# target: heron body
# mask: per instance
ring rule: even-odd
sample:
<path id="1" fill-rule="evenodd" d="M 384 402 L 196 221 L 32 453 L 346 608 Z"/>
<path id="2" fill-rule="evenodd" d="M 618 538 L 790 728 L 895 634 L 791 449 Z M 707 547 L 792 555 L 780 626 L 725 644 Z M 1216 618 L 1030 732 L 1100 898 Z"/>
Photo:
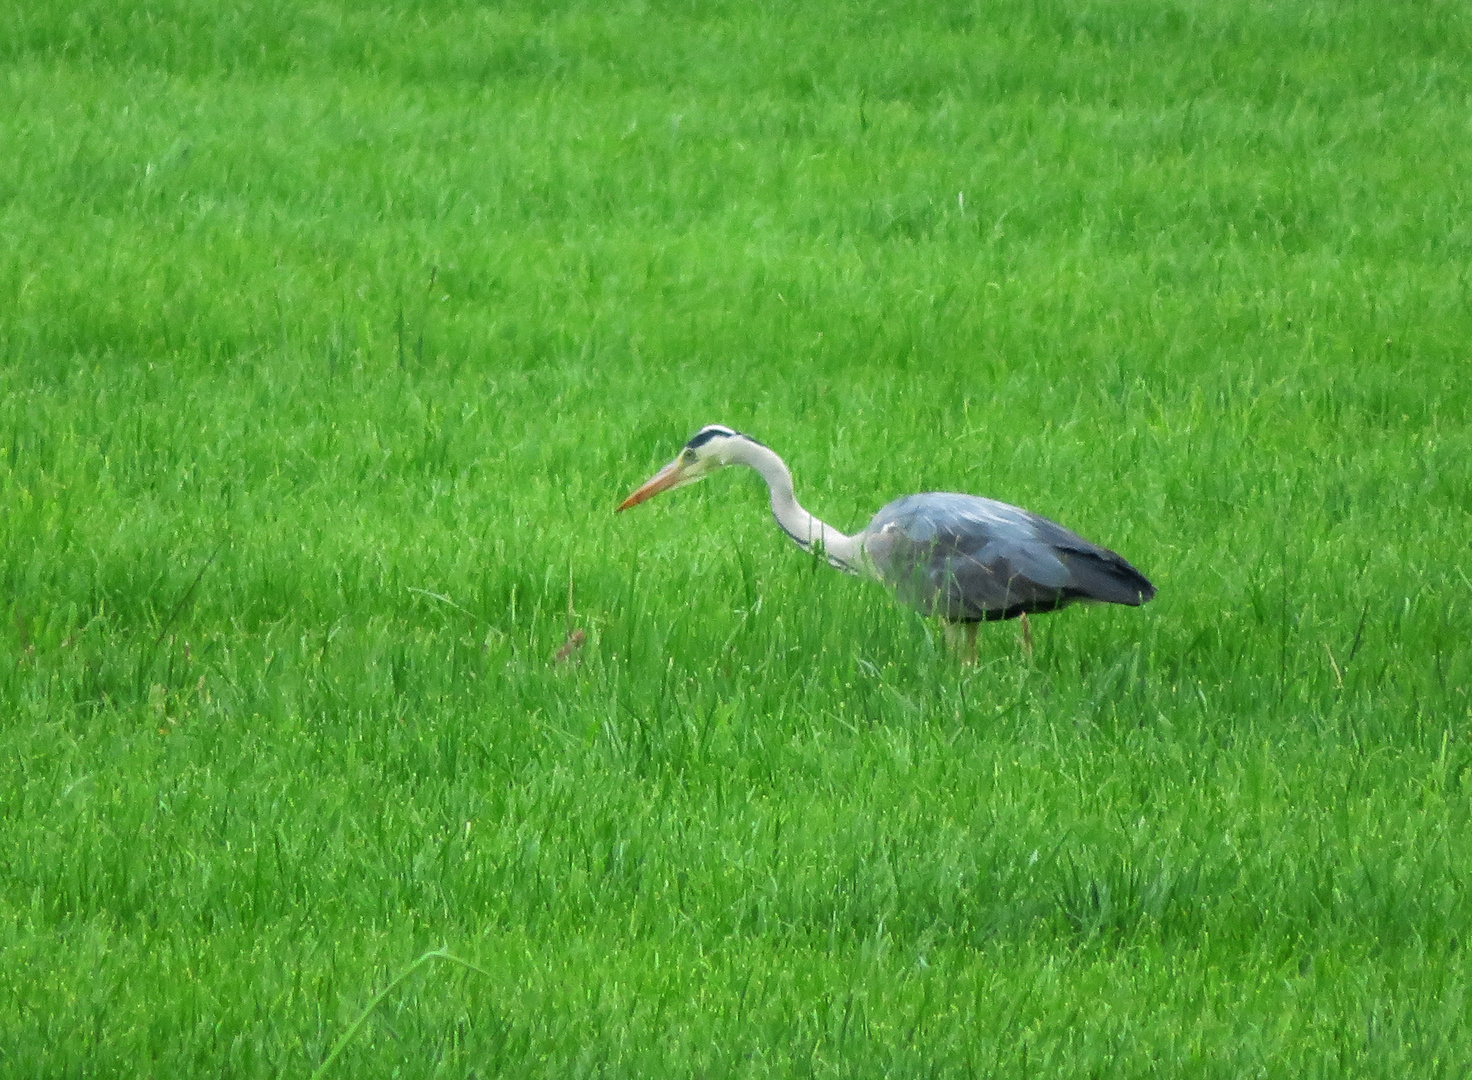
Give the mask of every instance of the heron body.
<path id="1" fill-rule="evenodd" d="M 967 494 L 927 493 L 903 497 L 884 506 L 859 535 L 860 544 L 880 579 L 895 589 L 898 599 L 922 612 L 956 622 L 990 621 L 1055 610 L 1082 599 L 1137 606 L 1155 595 L 1153 585 L 1117 553 L 1093 544 L 1052 521 L 1006 503 Z"/>
<path id="2" fill-rule="evenodd" d="M 861 532 L 849 537 L 819 520 L 796 503 L 790 471 L 775 452 L 750 437 L 718 425 L 710 425 L 693 436 L 676 459 L 629 496 L 617 509 L 625 510 L 662 491 L 690 483 L 725 465 L 745 464 L 759 472 L 769 485 L 772 513 L 783 530 L 802 549 L 820 553 L 836 568 L 879 580 L 894 590 L 897 599 L 923 613 L 954 623 L 975 623 L 1052 611 L 1082 600 L 1139 606 L 1156 594 L 1150 582 L 1118 554 L 1081 538 L 1055 522 L 1012 505 L 973 495 L 935 492 L 905 496 L 884 505 Z"/>

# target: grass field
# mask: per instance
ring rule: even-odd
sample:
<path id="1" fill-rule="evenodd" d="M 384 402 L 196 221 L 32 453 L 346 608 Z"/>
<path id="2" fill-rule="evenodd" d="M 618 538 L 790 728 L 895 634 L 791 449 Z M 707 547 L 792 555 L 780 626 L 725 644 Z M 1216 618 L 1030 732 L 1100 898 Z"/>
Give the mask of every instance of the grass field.
<path id="1" fill-rule="evenodd" d="M 7 1077 L 309 1077 L 389 980 L 439 946 L 481 970 L 433 958 L 391 989 L 326 1073 L 339 1077 L 648 1076 L 1465 1077 L 1472 1069 L 1472 363 L 1472 17 L 1461 3 L 1070 0 L 932 4 L 369 4 L 0 2 L 0 703 L 0 1072 Z M 1160 587 L 1149 607 L 1076 609 L 1035 620 L 1036 655 L 1023 662 L 1014 623 L 984 627 L 977 667 L 950 659 L 935 626 L 793 549 L 772 523 L 754 475 L 724 475 L 615 518 L 615 503 L 709 421 L 741 427 L 785 454 L 807 507 L 842 528 L 908 491 L 965 490 L 1025 505 L 1125 554 Z M 587 639 L 566 663 L 552 658 L 574 629 Z"/>

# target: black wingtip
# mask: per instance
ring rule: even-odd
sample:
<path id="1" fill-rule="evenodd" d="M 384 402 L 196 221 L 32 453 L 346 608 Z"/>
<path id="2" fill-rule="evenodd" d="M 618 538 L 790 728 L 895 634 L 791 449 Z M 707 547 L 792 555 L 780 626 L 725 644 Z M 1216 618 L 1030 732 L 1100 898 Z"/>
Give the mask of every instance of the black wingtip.
<path id="1" fill-rule="evenodd" d="M 1125 564 L 1132 576 L 1126 587 L 1132 590 L 1135 599 L 1128 602 L 1133 606 L 1140 606 L 1152 600 L 1156 594 L 1156 588 L 1150 581 L 1132 567 Z"/>
<path id="2" fill-rule="evenodd" d="M 1156 596 L 1156 587 L 1128 562 L 1115 553 L 1101 549 L 1087 554 L 1092 557 L 1080 558 L 1076 555 L 1068 562 L 1074 579 L 1071 585 L 1081 597 L 1097 601 L 1132 606 L 1142 606 Z"/>

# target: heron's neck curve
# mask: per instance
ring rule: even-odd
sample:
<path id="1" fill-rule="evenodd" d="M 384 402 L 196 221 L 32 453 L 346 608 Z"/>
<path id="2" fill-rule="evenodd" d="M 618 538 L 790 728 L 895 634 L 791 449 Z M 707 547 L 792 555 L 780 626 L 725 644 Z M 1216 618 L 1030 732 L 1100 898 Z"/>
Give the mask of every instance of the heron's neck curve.
<path id="1" fill-rule="evenodd" d="M 780 527 L 802 550 L 811 551 L 821 544 L 822 553 L 835 568 L 856 574 L 862 573 L 865 566 L 859 538 L 843 534 L 805 510 L 795 499 L 792 477 L 789 469 L 778 455 L 769 448 L 753 441 L 743 439 L 737 441 L 730 456 L 732 462 L 748 465 L 761 475 L 769 487 L 772 512 Z"/>

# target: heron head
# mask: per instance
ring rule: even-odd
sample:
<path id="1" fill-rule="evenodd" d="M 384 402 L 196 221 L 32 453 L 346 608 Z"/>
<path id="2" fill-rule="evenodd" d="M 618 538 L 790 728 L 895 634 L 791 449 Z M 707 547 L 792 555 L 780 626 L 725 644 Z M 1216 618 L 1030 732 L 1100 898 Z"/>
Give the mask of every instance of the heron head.
<path id="1" fill-rule="evenodd" d="M 616 512 L 631 508 L 659 493 L 698 481 L 717 469 L 731 463 L 730 453 L 735 443 L 747 437 L 731 429 L 720 425 L 707 425 L 694 435 L 681 450 L 677 457 L 627 497 L 617 508 Z"/>

